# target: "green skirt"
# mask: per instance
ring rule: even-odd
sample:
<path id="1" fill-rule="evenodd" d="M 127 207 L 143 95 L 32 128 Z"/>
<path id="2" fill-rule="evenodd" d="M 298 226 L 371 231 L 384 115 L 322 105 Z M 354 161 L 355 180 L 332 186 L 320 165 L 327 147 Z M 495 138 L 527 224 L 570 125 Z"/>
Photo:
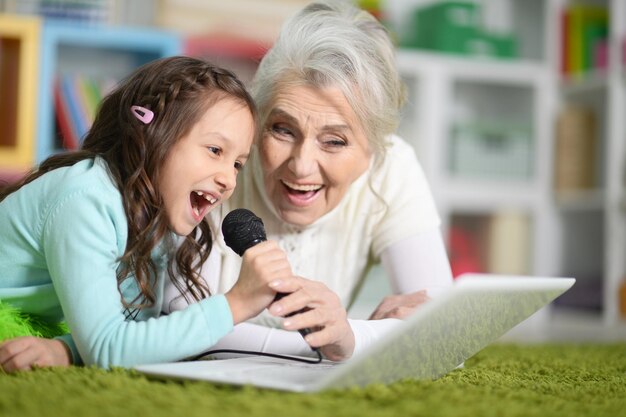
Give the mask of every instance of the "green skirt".
<path id="1" fill-rule="evenodd" d="M 60 323 L 50 323 L 36 316 L 25 313 L 14 307 L 0 301 L 0 341 L 21 336 L 35 336 L 49 338 L 69 333 L 69 330 L 64 322 Z"/>

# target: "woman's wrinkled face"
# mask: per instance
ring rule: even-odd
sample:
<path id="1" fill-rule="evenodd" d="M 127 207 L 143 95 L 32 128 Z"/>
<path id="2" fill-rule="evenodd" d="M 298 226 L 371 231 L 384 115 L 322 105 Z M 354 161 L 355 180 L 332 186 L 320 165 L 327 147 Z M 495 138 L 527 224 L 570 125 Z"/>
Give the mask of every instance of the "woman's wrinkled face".
<path id="1" fill-rule="evenodd" d="M 317 89 L 305 86 L 286 87 L 276 96 L 264 126 L 260 146 L 266 192 L 281 218 L 288 223 L 302 226 L 309 225 L 336 207 L 345 195 L 352 183 L 368 168 L 371 155 L 367 138 L 352 109 L 342 92 L 336 88 Z"/>

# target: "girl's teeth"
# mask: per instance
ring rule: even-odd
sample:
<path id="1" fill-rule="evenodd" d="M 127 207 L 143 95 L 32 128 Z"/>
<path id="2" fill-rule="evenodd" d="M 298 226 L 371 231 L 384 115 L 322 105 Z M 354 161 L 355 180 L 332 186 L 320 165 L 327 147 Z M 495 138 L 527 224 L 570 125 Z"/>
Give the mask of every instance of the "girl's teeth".
<path id="1" fill-rule="evenodd" d="M 194 191 L 198 196 L 202 197 L 212 205 L 216 203 L 217 202 L 217 198 L 212 197 L 210 194 L 205 194 L 204 192 L 200 191 Z"/>

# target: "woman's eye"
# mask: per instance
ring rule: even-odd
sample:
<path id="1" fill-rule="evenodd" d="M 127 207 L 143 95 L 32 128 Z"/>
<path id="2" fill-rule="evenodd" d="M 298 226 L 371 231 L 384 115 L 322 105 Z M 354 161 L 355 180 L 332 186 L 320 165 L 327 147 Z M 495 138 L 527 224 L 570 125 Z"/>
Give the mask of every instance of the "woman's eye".
<path id="1" fill-rule="evenodd" d="M 342 147 L 347 145 L 346 141 L 342 139 L 338 138 L 329 138 L 323 141 L 324 145 L 331 147 Z"/>
<path id="2" fill-rule="evenodd" d="M 285 137 L 293 137 L 293 134 L 289 128 L 277 124 L 273 124 L 271 128 L 271 132 L 276 135 L 278 136 Z"/>
<path id="3" fill-rule="evenodd" d="M 214 146 L 210 146 L 206 148 L 210 151 L 209 152 L 216 154 L 214 155 L 220 155 L 221 153 L 221 149 L 218 147 Z"/>

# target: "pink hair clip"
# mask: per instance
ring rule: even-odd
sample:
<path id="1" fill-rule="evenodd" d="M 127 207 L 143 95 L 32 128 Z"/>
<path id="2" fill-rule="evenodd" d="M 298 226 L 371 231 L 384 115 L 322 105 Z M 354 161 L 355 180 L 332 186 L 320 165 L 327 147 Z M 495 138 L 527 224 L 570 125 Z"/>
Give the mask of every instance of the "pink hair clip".
<path id="1" fill-rule="evenodd" d="M 140 106 L 134 105 L 132 106 L 131 107 L 131 111 L 135 117 L 145 124 L 149 124 L 153 119 L 154 118 L 154 114 L 152 111 Z"/>

